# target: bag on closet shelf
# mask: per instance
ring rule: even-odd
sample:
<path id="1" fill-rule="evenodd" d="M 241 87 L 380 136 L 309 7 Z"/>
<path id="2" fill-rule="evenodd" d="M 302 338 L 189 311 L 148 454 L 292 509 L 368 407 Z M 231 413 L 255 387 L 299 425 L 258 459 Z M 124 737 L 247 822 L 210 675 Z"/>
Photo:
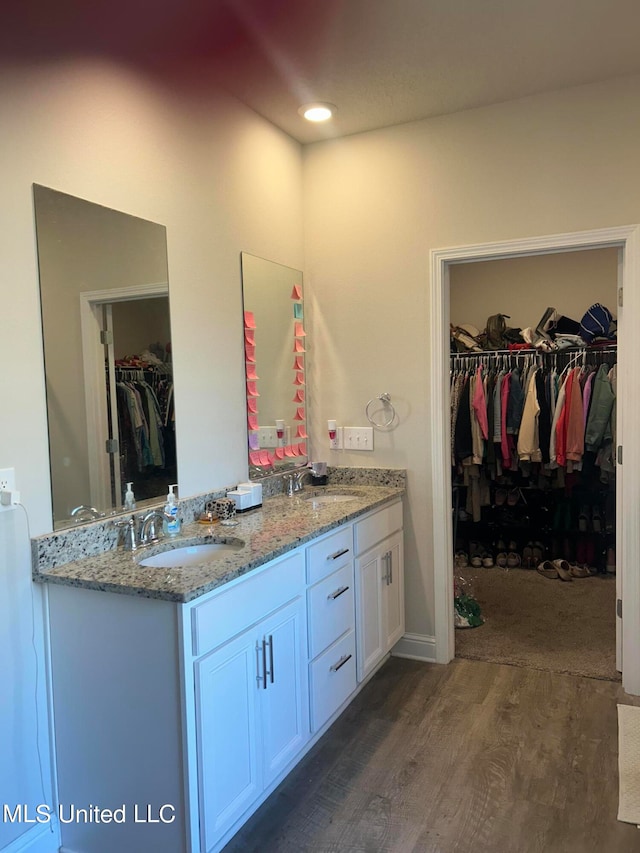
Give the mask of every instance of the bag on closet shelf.
<path id="1" fill-rule="evenodd" d="M 599 303 L 594 303 L 587 311 L 582 318 L 580 325 L 580 334 L 586 343 L 591 343 L 596 337 L 609 337 L 615 334 L 616 323 L 609 309 Z"/>
<path id="2" fill-rule="evenodd" d="M 505 336 L 507 329 L 505 320 L 510 319 L 510 315 L 500 314 L 495 314 L 488 317 L 485 331 L 486 337 L 485 350 L 505 349 L 507 341 Z"/>
<path id="3" fill-rule="evenodd" d="M 467 326 L 455 326 L 451 324 L 450 327 L 452 350 L 459 352 L 464 352 L 473 351 L 478 352 L 482 350 L 479 341 L 480 333 L 475 328 Z"/>

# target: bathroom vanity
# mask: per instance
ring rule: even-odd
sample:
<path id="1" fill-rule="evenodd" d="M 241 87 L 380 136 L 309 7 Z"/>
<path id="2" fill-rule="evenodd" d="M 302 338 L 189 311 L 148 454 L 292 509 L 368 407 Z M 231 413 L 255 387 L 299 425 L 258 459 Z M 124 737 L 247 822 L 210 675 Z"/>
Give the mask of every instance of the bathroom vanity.
<path id="1" fill-rule="evenodd" d="M 214 528 L 219 540 L 226 530 L 235 547 L 189 567 L 142 567 L 138 557 L 119 549 L 46 569 L 37 579 L 48 583 L 59 796 L 64 816 L 71 806 L 116 811 L 123 821 L 68 822 L 62 826 L 63 849 L 81 853 L 141 853 L 190 853 L 220 850 L 340 714 L 384 660 L 404 631 L 402 526 L 402 487 L 362 486 L 269 498 L 259 510 L 246 514 L 235 528 Z M 214 531 L 195 523 L 184 527 L 181 542 L 210 537 Z"/>

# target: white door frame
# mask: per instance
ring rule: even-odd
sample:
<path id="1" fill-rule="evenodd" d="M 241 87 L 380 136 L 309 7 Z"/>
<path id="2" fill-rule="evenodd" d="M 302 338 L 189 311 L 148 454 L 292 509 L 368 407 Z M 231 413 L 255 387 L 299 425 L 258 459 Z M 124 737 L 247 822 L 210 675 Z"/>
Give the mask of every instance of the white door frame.
<path id="1" fill-rule="evenodd" d="M 111 506 L 111 477 L 109 457 L 104 447 L 108 436 L 108 428 L 104 346 L 99 338 L 102 327 L 102 306 L 111 303 L 168 296 L 168 282 L 161 282 L 84 292 L 80 293 L 80 315 L 82 342 L 89 471 L 91 505 L 102 510 Z"/>
<path id="2" fill-rule="evenodd" d="M 635 516 L 640 509 L 640 442 L 637 437 L 640 420 L 640 334 L 633 326 L 634 319 L 640 319 L 640 225 L 631 225 L 588 231 L 433 250 L 430 254 L 431 278 L 430 329 L 430 396 L 432 401 L 431 436 L 431 473 L 433 500 L 433 546 L 436 662 L 448 663 L 455 655 L 453 611 L 453 550 L 452 546 L 449 377 L 450 346 L 449 323 L 449 267 L 453 264 L 610 247 L 618 247 L 620 256 L 618 276 L 619 300 L 618 315 L 617 444 L 624 447 L 623 465 L 618 465 L 616 492 L 617 511 L 616 537 L 617 591 L 622 600 L 622 623 L 619 635 L 624 690 L 629 694 L 640 695 L 640 570 L 640 527 Z"/>

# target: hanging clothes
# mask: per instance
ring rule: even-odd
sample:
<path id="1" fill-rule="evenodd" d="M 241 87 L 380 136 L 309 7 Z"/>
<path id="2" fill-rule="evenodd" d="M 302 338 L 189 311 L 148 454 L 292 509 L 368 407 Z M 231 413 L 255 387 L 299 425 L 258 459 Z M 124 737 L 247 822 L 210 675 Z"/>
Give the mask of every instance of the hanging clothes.
<path id="1" fill-rule="evenodd" d="M 582 470 L 585 453 L 596 454 L 595 464 L 609 472 L 615 464 L 612 451 L 615 441 L 615 400 L 616 367 L 605 360 L 597 366 L 586 362 L 590 359 L 615 358 L 615 348 L 611 347 L 607 352 L 583 350 L 576 354 L 561 353 L 569 362 L 560 375 L 555 368 L 558 354 L 509 356 L 510 368 L 491 354 L 452 356 L 451 397 L 452 464 L 460 470 L 462 465 L 481 465 L 480 475 L 493 480 L 503 475 L 520 473 L 527 478 L 534 471 L 545 477 L 557 476 L 557 485 L 564 485 L 564 475 Z M 514 359 L 524 360 L 513 366 Z M 575 364 L 579 358 L 584 364 Z"/>

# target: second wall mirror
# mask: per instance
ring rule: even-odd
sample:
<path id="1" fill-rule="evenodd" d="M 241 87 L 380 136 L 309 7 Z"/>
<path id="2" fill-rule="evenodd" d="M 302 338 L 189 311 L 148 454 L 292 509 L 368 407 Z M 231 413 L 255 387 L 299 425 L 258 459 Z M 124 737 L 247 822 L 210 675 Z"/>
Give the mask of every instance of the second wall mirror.
<path id="1" fill-rule="evenodd" d="M 305 464 L 308 458 L 306 425 L 307 421 L 306 360 L 307 340 L 304 317 L 303 278 L 301 271 L 246 253 L 241 253 L 244 313 L 244 337 L 246 376 L 248 447 L 250 477 L 256 478 Z"/>

